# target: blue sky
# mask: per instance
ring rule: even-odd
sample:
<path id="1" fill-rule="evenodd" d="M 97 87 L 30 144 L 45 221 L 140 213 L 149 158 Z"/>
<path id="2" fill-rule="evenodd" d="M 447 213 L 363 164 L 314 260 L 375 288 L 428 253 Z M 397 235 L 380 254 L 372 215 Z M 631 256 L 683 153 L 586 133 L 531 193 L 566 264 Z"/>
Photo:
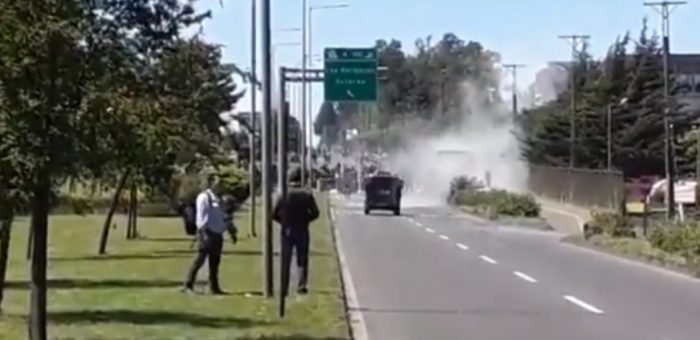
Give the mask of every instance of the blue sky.
<path id="1" fill-rule="evenodd" d="M 536 71 L 544 66 L 547 61 L 569 59 L 571 46 L 556 36 L 562 34 L 589 34 L 592 51 L 598 56 L 602 55 L 617 36 L 629 30 L 636 36 L 639 31 L 643 17 L 647 16 L 652 30 L 660 30 L 660 16 L 651 8 L 643 7 L 643 1 L 629 0 L 429 0 L 307 0 L 309 5 L 349 4 L 348 8 L 316 11 L 313 17 L 314 34 L 313 39 L 314 53 L 320 53 L 324 47 L 369 47 L 379 38 L 401 40 L 406 48 L 411 48 L 416 38 L 432 35 L 435 42 L 446 32 L 453 32 L 463 39 L 478 41 L 487 48 L 501 53 L 504 62 L 528 64 L 527 68 L 521 71 L 518 82 L 523 85 L 531 82 Z M 214 18 L 204 24 L 203 33 L 207 40 L 224 45 L 224 59 L 245 68 L 249 67 L 250 39 L 250 0 L 223 0 L 223 8 L 219 4 L 219 0 L 199 0 L 199 9 L 212 9 Z M 671 44 L 673 52 L 700 53 L 700 0 L 690 0 L 688 4 L 677 8 L 672 15 L 672 27 Z M 281 32 L 276 30 L 301 27 L 301 0 L 272 0 L 273 42 L 301 42 L 301 32 Z M 278 65 L 299 66 L 301 53 L 299 46 L 278 47 L 275 61 Z M 314 103 L 321 103 L 322 89 L 319 84 L 314 90 Z M 250 100 L 245 99 L 238 105 L 237 110 L 247 110 Z"/>

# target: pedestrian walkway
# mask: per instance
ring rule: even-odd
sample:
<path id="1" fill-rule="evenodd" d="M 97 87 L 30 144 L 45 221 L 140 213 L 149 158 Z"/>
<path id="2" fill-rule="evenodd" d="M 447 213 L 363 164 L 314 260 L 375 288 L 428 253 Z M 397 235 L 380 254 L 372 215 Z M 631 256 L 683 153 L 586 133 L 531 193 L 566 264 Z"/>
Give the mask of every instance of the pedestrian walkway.
<path id="1" fill-rule="evenodd" d="M 592 219 L 591 213 L 591 209 L 564 203 L 539 196 L 535 196 L 536 200 L 540 204 L 542 209 L 541 214 L 555 230 L 566 234 L 579 235 L 583 233 L 583 228 L 584 224 Z"/>

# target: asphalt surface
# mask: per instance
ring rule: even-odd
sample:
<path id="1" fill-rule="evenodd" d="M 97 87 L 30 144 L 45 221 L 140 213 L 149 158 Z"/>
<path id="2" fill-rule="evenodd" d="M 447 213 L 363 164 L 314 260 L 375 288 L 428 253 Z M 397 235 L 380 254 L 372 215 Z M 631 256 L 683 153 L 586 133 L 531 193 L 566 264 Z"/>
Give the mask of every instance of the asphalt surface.
<path id="1" fill-rule="evenodd" d="M 487 224 L 445 207 L 404 207 L 402 217 L 380 212 L 367 216 L 363 215 L 361 198 L 334 197 L 334 211 L 342 255 L 352 285 L 354 298 L 350 307 L 355 319 L 363 320 L 368 338 L 372 340 L 436 340 L 440 339 L 499 340 L 503 339 L 544 340 L 624 340 L 700 340 L 700 281 L 673 273 L 560 242 L 561 234 Z"/>

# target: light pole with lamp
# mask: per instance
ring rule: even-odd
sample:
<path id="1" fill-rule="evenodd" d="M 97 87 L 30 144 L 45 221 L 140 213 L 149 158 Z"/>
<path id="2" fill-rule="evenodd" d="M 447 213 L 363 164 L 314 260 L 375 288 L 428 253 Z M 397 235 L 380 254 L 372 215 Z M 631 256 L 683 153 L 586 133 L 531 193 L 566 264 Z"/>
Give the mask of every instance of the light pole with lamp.
<path id="1" fill-rule="evenodd" d="M 625 97 L 621 99 L 617 105 L 613 103 L 609 103 L 607 107 L 607 125 L 606 123 L 607 131 L 607 169 L 609 172 L 612 168 L 612 112 L 614 107 L 618 105 L 621 106 L 626 105 L 629 99 Z"/>

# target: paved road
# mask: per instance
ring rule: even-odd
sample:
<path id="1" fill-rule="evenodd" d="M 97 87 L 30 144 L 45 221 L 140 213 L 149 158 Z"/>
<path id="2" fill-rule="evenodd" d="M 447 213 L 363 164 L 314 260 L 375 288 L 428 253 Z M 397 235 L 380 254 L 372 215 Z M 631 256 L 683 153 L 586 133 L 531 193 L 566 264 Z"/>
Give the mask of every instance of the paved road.
<path id="1" fill-rule="evenodd" d="M 559 234 L 496 226 L 477 221 L 443 207 L 405 207 L 403 216 L 395 217 L 389 214 L 363 215 L 360 199 L 334 198 L 334 211 L 341 247 L 357 301 L 351 302 L 355 317 L 362 316 L 369 340 L 454 340 L 458 339 L 481 340 L 589 340 L 593 339 L 614 340 L 700 340 L 700 282 L 683 276 L 559 242 Z"/>

